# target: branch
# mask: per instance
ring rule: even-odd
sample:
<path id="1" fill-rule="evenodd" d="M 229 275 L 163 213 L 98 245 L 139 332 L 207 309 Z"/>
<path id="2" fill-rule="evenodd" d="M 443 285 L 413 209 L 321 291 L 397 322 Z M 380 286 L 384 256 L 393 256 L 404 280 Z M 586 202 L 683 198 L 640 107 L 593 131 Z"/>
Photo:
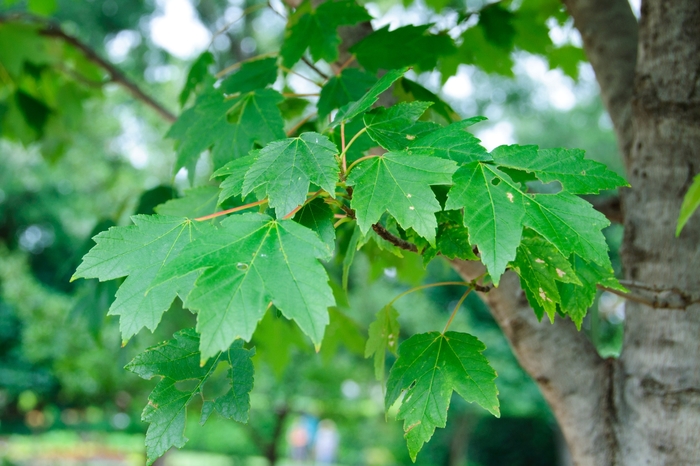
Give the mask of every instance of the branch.
<path id="1" fill-rule="evenodd" d="M 128 90 L 136 99 L 141 101 L 156 111 L 162 117 L 169 122 L 174 122 L 177 118 L 176 116 L 152 98 L 146 94 L 132 81 L 113 65 L 99 56 L 94 50 L 75 37 L 65 32 L 56 24 L 51 23 L 39 30 L 39 34 L 49 37 L 56 37 L 71 45 L 82 52 L 87 59 L 104 69 L 108 74 L 111 81 L 119 84 Z"/>
<path id="2" fill-rule="evenodd" d="M 626 287 L 638 290 L 633 293 L 626 293 L 600 285 L 597 285 L 599 289 L 616 295 L 628 300 L 643 304 L 656 309 L 668 309 L 685 310 L 690 306 L 700 302 L 700 297 L 676 288 L 659 288 L 637 282 L 624 280 L 619 282 Z"/>
<path id="3" fill-rule="evenodd" d="M 374 232 L 383 239 L 391 243 L 395 246 L 405 250 L 417 253 L 418 251 L 416 245 L 395 236 L 378 223 L 371 225 Z"/>

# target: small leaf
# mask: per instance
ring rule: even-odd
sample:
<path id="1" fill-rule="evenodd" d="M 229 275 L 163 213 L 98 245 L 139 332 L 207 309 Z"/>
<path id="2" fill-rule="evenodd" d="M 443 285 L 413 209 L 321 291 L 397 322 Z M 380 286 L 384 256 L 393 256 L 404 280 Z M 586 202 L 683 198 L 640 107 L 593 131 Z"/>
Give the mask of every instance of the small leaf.
<path id="1" fill-rule="evenodd" d="M 448 185 L 452 183 L 452 175 L 457 167 L 454 162 L 433 157 L 409 155 L 405 152 L 390 152 L 382 156 L 369 159 L 358 164 L 350 173 L 346 183 L 354 188 L 351 206 L 356 212 L 358 224 L 363 233 L 367 233 L 373 224 L 379 221 L 384 212 L 389 212 L 404 229 L 413 228 L 418 234 L 434 244 L 437 224 L 434 213 L 442 210 L 430 186 L 435 185 Z"/>
<path id="2" fill-rule="evenodd" d="M 278 72 L 277 63 L 277 59 L 273 57 L 254 60 L 243 63 L 238 71 L 223 80 L 220 87 L 226 94 L 245 93 L 264 88 L 272 84 L 276 81 Z"/>
<path id="3" fill-rule="evenodd" d="M 398 413 L 397 419 L 404 421 L 404 430 L 410 455 L 413 461 L 425 442 L 431 438 L 436 427 L 445 427 L 448 409 L 453 390 L 468 402 L 475 402 L 496 416 L 500 415 L 497 395 L 498 391 L 494 382 L 496 373 L 482 354 L 486 346 L 470 334 L 451 332 L 445 333 L 431 332 L 412 336 L 399 346 L 399 356 L 389 374 L 385 404 L 387 409 L 397 400 L 402 392 L 406 392 Z"/>
<path id="4" fill-rule="evenodd" d="M 191 95 L 199 85 L 203 83 L 208 75 L 209 67 L 215 63 L 213 54 L 207 51 L 205 51 L 195 60 L 190 69 L 184 85 L 178 99 L 181 107 L 184 107 Z"/>
<path id="5" fill-rule="evenodd" d="M 264 193 L 269 197 L 269 205 L 276 210 L 277 216 L 281 218 L 306 201 L 311 182 L 317 185 L 335 198 L 335 185 L 338 180 L 339 167 L 336 158 L 339 149 L 326 137 L 318 133 L 308 132 L 296 138 L 290 138 L 270 143 L 260 151 L 254 163 L 246 174 L 242 189 L 244 197 L 253 191 Z"/>
<path id="6" fill-rule="evenodd" d="M 385 371 L 385 353 L 387 350 L 396 356 L 398 348 L 398 343 L 400 328 L 398 320 L 399 313 L 391 306 L 386 306 L 376 314 L 376 319 L 369 327 L 369 336 L 365 348 L 364 356 L 367 358 L 374 356 L 374 362 L 375 376 L 378 381 L 383 382 Z"/>
<path id="7" fill-rule="evenodd" d="M 473 250 L 473 246 L 469 241 L 469 230 L 465 227 L 462 212 L 455 210 L 450 210 L 436 213 L 438 224 L 436 240 L 436 247 L 428 246 L 423 253 L 423 262 L 426 264 L 439 254 L 450 259 L 479 260 Z"/>
<path id="8" fill-rule="evenodd" d="M 678 237 L 688 220 L 700 205 L 700 175 L 696 175 L 684 198 L 680 211 L 680 213 L 676 230 L 676 237 Z"/>
<path id="9" fill-rule="evenodd" d="M 325 203 L 323 199 L 317 198 L 306 204 L 297 212 L 293 218 L 296 222 L 317 233 L 320 238 L 328 247 L 331 252 L 335 249 L 335 239 L 334 214 L 329 205 Z"/>
<path id="10" fill-rule="evenodd" d="M 221 191 L 217 203 L 221 204 L 226 200 L 232 197 L 242 196 L 245 175 L 255 161 L 259 154 L 259 150 L 253 150 L 248 155 L 232 161 L 213 173 L 211 179 L 218 177 L 229 176 L 221 182 L 220 187 Z"/>
<path id="11" fill-rule="evenodd" d="M 149 396 L 149 402 L 142 414 L 142 420 L 150 424 L 146 435 L 147 465 L 151 464 L 173 446 L 180 448 L 188 441 L 184 436 L 187 407 L 196 396 L 202 393 L 202 387 L 209 378 L 220 361 L 227 361 L 231 368 L 228 374 L 231 388 L 227 393 L 212 401 L 205 401 L 203 408 L 204 421 L 214 408 L 225 417 L 241 422 L 247 422 L 250 405 L 249 394 L 253 386 L 253 366 L 250 360 L 255 350 L 246 350 L 240 340 L 234 342 L 227 351 L 218 354 L 206 364 L 200 366 L 200 356 L 198 351 L 199 337 L 192 328 L 175 333 L 174 339 L 148 349 L 129 363 L 125 368 L 145 379 L 150 379 L 155 376 L 161 376 L 162 380 L 158 383 Z M 194 388 L 183 391 L 178 389 L 175 384 L 187 380 L 195 381 Z"/>
<path id="12" fill-rule="evenodd" d="M 276 221 L 264 214 L 247 213 L 232 216 L 221 222 L 220 228 L 195 241 L 158 275 L 155 285 L 164 284 L 197 271 L 203 270 L 193 289 L 184 301 L 187 307 L 198 312 L 197 329 L 201 336 L 200 349 L 204 360 L 227 348 L 237 337 L 249 341 L 270 300 L 286 317 L 295 320 L 304 333 L 308 335 L 316 346 L 320 345 L 328 318 L 327 308 L 335 304 L 326 271 L 318 260 L 332 257 L 328 245 L 322 242 L 316 233 L 291 220 Z"/>
<path id="13" fill-rule="evenodd" d="M 383 76 L 371 87 L 369 91 L 358 100 L 350 103 L 339 110 L 332 123 L 331 127 L 335 126 L 344 121 L 346 122 L 369 110 L 383 92 L 387 90 L 397 80 L 407 72 L 408 68 L 404 68 L 389 71 Z"/>

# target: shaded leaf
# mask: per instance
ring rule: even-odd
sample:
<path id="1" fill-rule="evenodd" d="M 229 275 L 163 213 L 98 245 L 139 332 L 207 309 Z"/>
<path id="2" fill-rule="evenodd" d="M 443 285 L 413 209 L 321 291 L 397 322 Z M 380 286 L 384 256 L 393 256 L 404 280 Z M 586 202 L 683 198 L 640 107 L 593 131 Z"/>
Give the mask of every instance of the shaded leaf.
<path id="1" fill-rule="evenodd" d="M 343 106 L 350 102 L 357 101 L 378 81 L 374 75 L 364 72 L 356 68 L 346 68 L 339 75 L 331 77 L 322 89 L 317 106 L 319 119 L 322 119 L 330 114 L 332 110 Z"/>
<path id="2" fill-rule="evenodd" d="M 387 90 L 392 84 L 406 73 L 407 68 L 403 68 L 389 71 L 385 74 L 358 100 L 341 107 L 330 126 L 335 126 L 345 121 L 346 122 L 369 110 L 383 92 Z"/>
<path id="3" fill-rule="evenodd" d="M 195 218 L 207 215 L 216 211 L 220 190 L 219 188 L 211 186 L 202 186 L 186 190 L 182 198 L 172 199 L 156 207 L 155 210 L 157 214 L 171 216 L 177 216 L 191 218 Z"/>
<path id="4" fill-rule="evenodd" d="M 375 321 L 370 324 L 369 329 L 369 337 L 366 343 L 364 354 L 365 358 L 374 357 L 374 364 L 375 376 L 378 381 L 383 382 L 385 373 L 385 352 L 390 351 L 393 355 L 397 355 L 400 326 L 398 320 L 399 313 L 391 306 L 385 306 L 376 315 Z"/>

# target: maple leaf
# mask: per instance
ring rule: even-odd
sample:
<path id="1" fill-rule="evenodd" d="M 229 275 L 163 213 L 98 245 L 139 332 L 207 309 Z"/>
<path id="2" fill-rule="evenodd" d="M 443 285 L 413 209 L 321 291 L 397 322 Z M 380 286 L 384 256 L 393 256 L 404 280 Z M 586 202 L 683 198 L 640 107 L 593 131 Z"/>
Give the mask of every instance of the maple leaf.
<path id="1" fill-rule="evenodd" d="M 431 102 L 413 101 L 415 102 L 403 102 L 388 108 L 378 108 L 364 115 L 364 121 L 368 135 L 376 142 L 387 150 L 404 150 L 416 139 L 441 127 L 434 122 L 417 121 L 432 104 Z"/>
<path id="2" fill-rule="evenodd" d="M 497 395 L 498 391 L 494 382 L 496 373 L 482 354 L 486 347 L 478 339 L 466 333 L 448 332 L 444 334 L 434 332 L 414 335 L 399 346 L 399 356 L 389 374 L 385 403 L 386 410 L 397 400 L 402 392 L 406 392 L 396 419 L 404 420 L 404 430 L 410 455 L 413 461 L 425 442 L 431 438 L 436 427 L 445 427 L 451 397 L 454 390 L 468 402 L 475 402 L 496 416 L 500 415 Z"/>
<path id="3" fill-rule="evenodd" d="M 346 183 L 354 188 L 351 206 L 355 211 L 360 229 L 366 234 L 385 212 L 389 212 L 404 229 L 413 228 L 418 234 L 434 244 L 437 224 L 434 213 L 441 210 L 430 185 L 448 185 L 452 183 L 452 177 L 457 165 L 451 161 L 433 157 L 410 155 L 406 152 L 389 152 L 381 156 L 368 159 L 359 163 L 350 173 Z"/>
<path id="4" fill-rule="evenodd" d="M 535 146 L 531 145 L 525 146 L 513 145 L 509 146 L 500 146 L 494 149 L 491 154 L 495 162 L 500 166 L 518 169 L 533 173 L 544 183 L 558 181 L 564 190 L 574 194 L 597 194 L 600 190 L 613 189 L 622 186 L 628 186 L 626 181 L 603 164 L 584 158 L 584 151 L 577 149 L 565 149 L 561 148 L 540 150 Z"/>
<path id="5" fill-rule="evenodd" d="M 561 299 L 557 283 L 569 283 L 581 286 L 581 282 L 565 256 L 560 253 L 553 245 L 530 231 L 526 230 L 523 240 L 518 249 L 516 258 L 513 262 L 513 268 L 520 277 L 523 288 L 529 288 L 530 294 L 553 322 L 557 309 L 557 305 L 561 303 Z M 537 316 L 541 319 L 542 315 Z"/>
<path id="6" fill-rule="evenodd" d="M 200 365 L 200 356 L 198 351 L 199 337 L 193 329 L 186 329 L 175 333 L 174 339 L 149 348 L 131 361 L 125 368 L 147 380 L 159 375 L 163 379 L 158 383 L 149 396 L 149 402 L 142 414 L 142 421 L 150 423 L 146 434 L 147 464 L 151 464 L 173 446 L 180 448 L 188 441 L 184 435 L 187 407 L 193 399 L 202 393 L 202 387 L 209 379 L 220 361 L 228 361 L 230 368 L 227 375 L 231 388 L 223 395 L 213 400 L 205 400 L 202 409 L 202 424 L 215 409 L 224 417 L 247 423 L 250 406 L 249 394 L 253 386 L 253 365 L 251 359 L 255 352 L 244 348 L 241 340 L 236 341 L 225 351 L 212 358 L 204 365 Z M 176 384 L 186 380 L 195 382 L 194 388 L 182 390 Z"/>
<path id="7" fill-rule="evenodd" d="M 426 264 L 439 254 L 447 258 L 452 259 L 459 258 L 465 260 L 480 260 L 473 251 L 473 247 L 469 240 L 469 231 L 464 225 L 463 214 L 459 211 L 451 210 L 436 213 L 438 224 L 436 240 L 436 247 L 428 246 L 423 252 L 423 262 Z"/>
<path id="8" fill-rule="evenodd" d="M 452 54 L 456 49 L 453 41 L 448 34 L 430 34 L 428 31 L 433 25 L 427 24 L 418 26 L 409 25 L 390 31 L 388 25 L 374 32 L 350 48 L 351 52 L 355 54 L 359 63 L 369 71 L 375 72 L 381 69 L 392 69 L 415 65 L 423 70 L 434 69 L 439 56 Z"/>
<path id="9" fill-rule="evenodd" d="M 314 61 L 324 60 L 330 64 L 338 59 L 338 50 L 341 40 L 336 30 L 338 26 L 355 24 L 372 19 L 364 7 L 360 6 L 353 0 L 332 0 L 321 3 L 315 10 L 310 1 L 306 1 L 299 6 L 290 18 L 285 33 L 285 37 L 280 52 L 285 67 L 290 68 L 302 57 L 308 47 Z"/>
<path id="10" fill-rule="evenodd" d="M 338 180 L 339 167 L 336 158 L 338 151 L 336 146 L 326 137 L 318 133 L 308 132 L 296 137 L 270 143 L 260 151 L 255 161 L 245 175 L 242 191 L 244 197 L 254 190 L 269 197 L 269 205 L 276 210 L 278 217 L 282 217 L 305 202 L 311 182 L 317 185 L 335 198 L 335 185 Z"/>
<path id="11" fill-rule="evenodd" d="M 221 190 L 218 200 L 219 205 L 231 197 L 242 196 L 245 175 L 255 161 L 259 153 L 259 150 L 252 150 L 248 155 L 232 161 L 228 163 L 216 171 L 211 175 L 211 179 L 219 177 L 226 176 L 219 186 Z"/>
<path id="12" fill-rule="evenodd" d="M 378 381 L 384 382 L 385 364 L 385 353 L 388 349 L 393 355 L 397 355 L 399 334 L 400 328 L 398 320 L 398 312 L 391 306 L 385 306 L 376 315 L 375 321 L 370 324 L 368 332 L 369 337 L 366 343 L 364 355 L 366 359 L 374 355 L 374 362 L 375 376 Z"/>
<path id="13" fill-rule="evenodd" d="M 493 165 L 477 162 L 472 162 L 460 168 L 454 175 L 454 185 L 449 193 L 445 209 L 450 210 L 464 209 L 464 225 L 469 229 L 469 243 L 478 246 L 482 261 L 486 267 L 495 285 L 498 285 L 500 277 L 505 270 L 508 263 L 515 258 L 517 248 L 521 241 L 522 223 L 525 213 L 524 196 L 512 179 Z"/>
<path id="14" fill-rule="evenodd" d="M 220 189 L 212 186 L 202 186 L 190 189 L 185 191 L 183 198 L 172 199 L 154 208 L 157 214 L 164 215 L 194 218 L 200 217 L 214 212 L 218 204 Z"/>
<path id="15" fill-rule="evenodd" d="M 203 361 L 226 348 L 237 338 L 249 340 L 271 301 L 287 318 L 295 320 L 304 333 L 319 347 L 329 318 L 327 308 L 335 304 L 326 271 L 317 259 L 328 259 L 332 256 L 329 248 L 313 231 L 291 220 L 275 220 L 264 214 L 249 213 L 232 216 L 221 222 L 220 228 L 195 241 L 182 251 L 178 258 L 161 271 L 155 285 L 178 279 L 198 270 L 204 270 L 184 302 L 188 308 L 198 311 L 197 329 L 201 336 L 200 348 Z"/>
<path id="16" fill-rule="evenodd" d="M 284 99 L 279 93 L 271 89 L 258 89 L 238 95 L 228 100 L 220 90 L 212 89 L 199 96 L 194 106 L 186 110 L 172 126 L 166 136 L 176 140 L 177 160 L 175 166 L 176 171 L 182 167 L 192 166 L 204 150 L 210 149 L 215 168 L 219 168 L 232 160 L 246 155 L 256 144 L 261 145 L 285 137 L 283 119 L 277 105 Z"/>
<path id="17" fill-rule="evenodd" d="M 120 315 L 120 331 L 125 342 L 145 327 L 152 331 L 157 327 L 164 312 L 168 310 L 177 294 L 183 299 L 191 288 L 196 276 L 184 274 L 179 279 L 160 286 L 154 285 L 153 281 L 160 270 L 175 259 L 184 247 L 195 238 L 208 232 L 211 226 L 206 224 L 194 222 L 179 217 L 138 215 L 131 218 L 135 225 L 114 227 L 97 235 L 94 239 L 96 244 L 84 257 L 72 279 L 83 278 L 97 278 L 101 281 L 127 277 L 117 292 L 116 299 L 111 306 L 109 315 Z"/>
<path id="18" fill-rule="evenodd" d="M 455 161 L 460 164 L 466 164 L 475 161 L 484 161 L 493 160 L 484 147 L 480 145 L 480 140 L 470 133 L 465 129 L 477 123 L 486 119 L 482 117 L 475 117 L 454 123 L 431 132 L 416 139 L 410 144 L 409 149 L 412 154 L 421 155 L 431 155 Z"/>
<path id="19" fill-rule="evenodd" d="M 335 240 L 334 213 L 328 204 L 322 199 L 317 198 L 305 204 L 294 216 L 294 221 L 316 232 L 321 239 L 328 247 L 331 252 L 335 249 Z"/>

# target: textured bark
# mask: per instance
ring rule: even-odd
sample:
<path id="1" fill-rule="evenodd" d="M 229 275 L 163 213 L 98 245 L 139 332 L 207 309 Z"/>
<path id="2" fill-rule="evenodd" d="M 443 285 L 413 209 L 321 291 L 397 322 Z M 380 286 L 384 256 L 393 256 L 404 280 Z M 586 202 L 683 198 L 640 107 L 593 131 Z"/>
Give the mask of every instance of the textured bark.
<path id="1" fill-rule="evenodd" d="M 622 255 L 627 277 L 662 288 L 677 288 L 689 296 L 700 293 L 700 222 L 696 216 L 687 224 L 679 239 L 674 236 L 680 205 L 693 176 L 700 171 L 700 2 L 696 0 L 663 1 L 653 0 L 643 2 L 640 24 L 639 52 L 632 104 L 634 140 L 628 159 L 628 179 L 633 187 L 624 194 L 625 232 Z M 700 465 L 700 307 L 697 303 L 684 310 L 655 310 L 631 301 L 627 306 L 626 332 L 623 352 L 619 361 L 615 383 L 618 437 L 620 444 L 620 465 Z"/>

